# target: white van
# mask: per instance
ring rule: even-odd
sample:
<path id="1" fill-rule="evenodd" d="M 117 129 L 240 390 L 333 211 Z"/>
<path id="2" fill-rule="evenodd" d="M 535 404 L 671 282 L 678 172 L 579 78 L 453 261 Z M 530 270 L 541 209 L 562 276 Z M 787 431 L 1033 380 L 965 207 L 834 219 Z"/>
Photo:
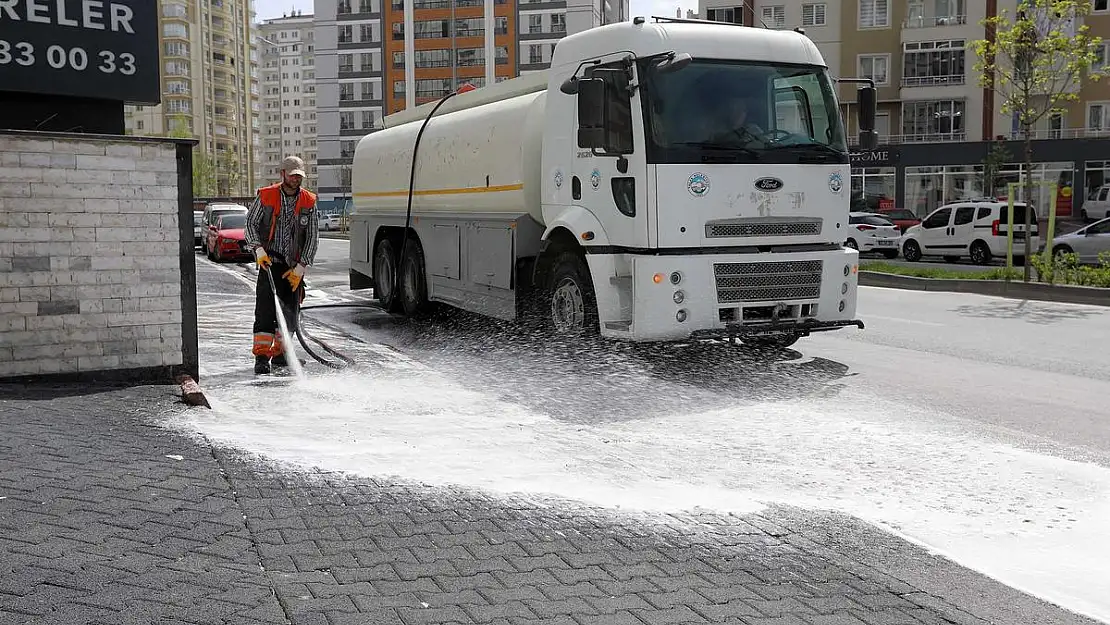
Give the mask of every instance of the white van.
<path id="1" fill-rule="evenodd" d="M 1099 220 L 1110 217 L 1110 183 L 1093 190 L 1085 200 L 1082 207 L 1081 215 L 1084 220 Z"/>
<path id="2" fill-rule="evenodd" d="M 1005 258 L 1007 250 L 1007 223 L 1008 203 L 992 198 L 949 203 L 938 208 L 923 219 L 922 223 L 907 229 L 902 240 L 902 250 L 904 258 L 909 261 L 919 260 L 922 256 L 941 256 L 950 261 L 955 261 L 967 257 L 977 264 L 988 265 L 992 259 L 998 257 Z M 1014 219 L 1014 253 L 1015 263 L 1023 263 L 1025 228 L 1025 202 L 1015 202 Z M 1040 244 L 1038 218 L 1034 208 L 1032 213 L 1032 250 L 1037 250 Z"/>

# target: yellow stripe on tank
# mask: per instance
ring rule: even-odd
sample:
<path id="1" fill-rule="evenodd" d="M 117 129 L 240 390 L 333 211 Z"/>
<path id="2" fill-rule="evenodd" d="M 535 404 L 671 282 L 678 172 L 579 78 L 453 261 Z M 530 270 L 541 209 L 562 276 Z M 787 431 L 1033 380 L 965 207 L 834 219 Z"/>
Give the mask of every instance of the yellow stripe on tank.
<path id="1" fill-rule="evenodd" d="M 488 187 L 472 187 L 418 190 L 414 191 L 413 196 L 447 195 L 452 194 L 487 193 L 523 190 L 523 184 L 517 183 L 518 184 L 487 186 Z M 380 197 L 407 197 L 409 191 L 405 190 L 397 191 L 371 192 L 359 192 L 354 194 L 355 197 L 377 198 Z"/>

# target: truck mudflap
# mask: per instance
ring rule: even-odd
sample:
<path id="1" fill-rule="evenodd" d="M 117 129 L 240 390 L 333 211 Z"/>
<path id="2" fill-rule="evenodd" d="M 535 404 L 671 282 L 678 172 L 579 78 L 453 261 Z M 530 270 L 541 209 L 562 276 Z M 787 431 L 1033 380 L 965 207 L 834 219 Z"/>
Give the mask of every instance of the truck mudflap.
<path id="1" fill-rule="evenodd" d="M 796 335 L 800 337 L 805 337 L 814 332 L 839 330 L 845 327 L 855 326 L 862 330 L 865 326 L 862 320 L 847 320 L 821 321 L 814 319 L 808 319 L 801 321 L 795 320 L 755 323 L 732 323 L 723 328 L 696 330 L 691 335 L 691 339 L 740 339 L 764 336 L 789 335 Z"/>

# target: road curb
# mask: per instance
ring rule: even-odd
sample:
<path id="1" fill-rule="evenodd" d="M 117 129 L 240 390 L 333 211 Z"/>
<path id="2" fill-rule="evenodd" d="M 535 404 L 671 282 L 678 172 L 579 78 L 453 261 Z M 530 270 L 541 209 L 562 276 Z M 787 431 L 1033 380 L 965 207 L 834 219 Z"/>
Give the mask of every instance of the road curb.
<path id="1" fill-rule="evenodd" d="M 955 292 L 1052 302 L 1110 306 L 1110 289 L 1097 287 L 1053 285 L 1042 283 L 1008 282 L 1000 280 L 971 280 L 926 278 L 860 270 L 858 283 L 862 286 L 871 286 L 935 292 Z"/>
<path id="2" fill-rule="evenodd" d="M 210 405 L 198 383 L 190 375 L 184 374 L 177 377 L 177 382 L 180 384 L 182 392 L 182 398 L 185 403 L 194 406 L 203 406 L 211 410 Z"/>

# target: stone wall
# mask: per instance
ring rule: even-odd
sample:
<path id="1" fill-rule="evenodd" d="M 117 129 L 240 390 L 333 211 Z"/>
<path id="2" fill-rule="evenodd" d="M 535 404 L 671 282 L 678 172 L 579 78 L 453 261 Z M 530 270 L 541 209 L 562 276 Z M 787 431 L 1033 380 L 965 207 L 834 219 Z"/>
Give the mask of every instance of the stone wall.
<path id="1" fill-rule="evenodd" d="M 131 377 L 137 373 L 160 377 L 183 371 L 196 375 L 196 321 L 191 188 L 191 142 L 104 136 L 0 131 L 0 377 L 52 374 L 91 374 L 113 372 Z"/>

